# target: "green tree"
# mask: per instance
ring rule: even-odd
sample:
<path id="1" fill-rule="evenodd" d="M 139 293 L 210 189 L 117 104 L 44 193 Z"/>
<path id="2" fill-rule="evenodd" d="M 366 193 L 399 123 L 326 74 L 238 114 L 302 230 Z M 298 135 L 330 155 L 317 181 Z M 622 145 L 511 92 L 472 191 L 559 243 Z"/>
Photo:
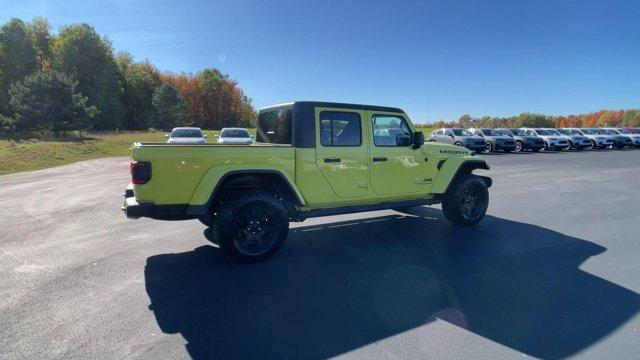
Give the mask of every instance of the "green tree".
<path id="1" fill-rule="evenodd" d="M 168 130 L 175 126 L 183 126 L 188 125 L 187 107 L 184 99 L 180 94 L 177 88 L 173 85 L 169 83 L 164 83 L 155 89 L 153 96 L 154 116 L 150 125 L 158 129 Z"/>
<path id="2" fill-rule="evenodd" d="M 473 126 L 474 120 L 469 114 L 463 114 L 458 120 L 459 126 L 466 128 L 471 127 Z"/>
<path id="3" fill-rule="evenodd" d="M 28 131 L 37 131 L 48 130 L 56 132 L 84 128 L 97 113 L 97 109 L 93 106 L 87 106 L 87 98 L 76 92 L 76 84 L 63 74 L 56 71 L 48 71 L 46 72 L 39 72 L 26 77 L 23 81 L 12 84 L 9 91 L 10 99 L 10 107 L 13 113 L 17 130 Z"/>
<path id="4" fill-rule="evenodd" d="M 520 126 L 527 127 L 555 127 L 555 121 L 551 118 L 547 116 L 541 114 L 531 113 L 523 113 L 518 116 L 518 122 Z"/>
<path id="5" fill-rule="evenodd" d="M 623 115 L 622 119 L 622 123 L 624 126 L 633 127 L 640 127 L 640 110 L 638 109 L 632 109 L 630 110 L 626 110 Z"/>
<path id="6" fill-rule="evenodd" d="M 30 30 L 32 34 L 35 53 L 37 62 L 40 70 L 44 70 L 50 68 L 52 39 L 50 32 L 51 27 L 48 21 L 42 17 L 35 17 L 29 25 Z"/>
<path id="7" fill-rule="evenodd" d="M 125 112 L 123 126 L 128 129 L 146 129 L 150 126 L 154 112 L 153 101 L 154 92 L 161 84 L 160 73 L 150 62 L 134 63 L 129 63 L 125 64 L 121 63 L 122 58 L 119 57 L 119 66 L 123 77 L 124 89 L 123 97 Z"/>
<path id="8" fill-rule="evenodd" d="M 14 18 L 0 28 L 0 112 L 6 113 L 9 99 L 8 96 L 8 90 L 12 83 L 23 80 L 28 75 L 34 72 L 37 68 L 36 53 L 34 46 L 32 33 L 26 23 L 21 20 Z"/>
<path id="9" fill-rule="evenodd" d="M 87 96 L 89 105 L 94 105 L 100 112 L 95 118 L 92 125 L 97 129 L 112 129 L 121 124 L 123 119 L 124 109 L 122 100 L 123 88 L 117 64 L 114 57 L 111 44 L 105 39 L 101 38 L 92 27 L 86 24 L 80 24 L 61 28 L 59 36 L 53 41 L 53 52 L 54 68 L 64 73 L 72 79 L 77 82 L 78 91 Z"/>

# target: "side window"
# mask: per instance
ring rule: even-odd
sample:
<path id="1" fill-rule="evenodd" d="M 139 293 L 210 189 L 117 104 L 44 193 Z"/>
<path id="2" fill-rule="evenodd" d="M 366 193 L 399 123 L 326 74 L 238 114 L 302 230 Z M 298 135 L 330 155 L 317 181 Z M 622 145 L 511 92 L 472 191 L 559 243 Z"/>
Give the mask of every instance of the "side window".
<path id="1" fill-rule="evenodd" d="M 403 134 L 411 136 L 411 132 L 404 118 L 392 115 L 372 115 L 372 121 L 374 136 L 374 144 L 377 146 L 397 146 L 397 136 Z M 440 130 L 440 134 L 442 134 L 442 130 Z"/>
<path id="2" fill-rule="evenodd" d="M 439 136 L 443 135 L 443 130 L 437 130 L 436 135 L 440 135 Z"/>
<path id="3" fill-rule="evenodd" d="M 447 130 L 444 135 L 449 137 L 453 137 L 453 132 L 451 130 Z"/>
<path id="4" fill-rule="evenodd" d="M 323 111 L 320 115 L 320 138 L 322 146 L 361 146 L 361 119 L 358 113 L 327 111 Z"/>

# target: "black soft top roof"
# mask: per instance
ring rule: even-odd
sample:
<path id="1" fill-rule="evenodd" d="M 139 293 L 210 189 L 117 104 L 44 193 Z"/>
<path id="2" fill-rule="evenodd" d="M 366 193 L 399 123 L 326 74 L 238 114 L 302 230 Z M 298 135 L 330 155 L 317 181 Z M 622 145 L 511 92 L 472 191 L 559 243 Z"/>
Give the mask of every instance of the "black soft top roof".
<path id="1" fill-rule="evenodd" d="M 405 113 L 402 109 L 392 107 L 378 106 L 374 105 L 354 104 L 344 103 L 330 102 L 308 101 L 295 101 L 292 102 L 275 105 L 260 109 L 260 112 L 286 107 L 325 107 L 342 108 L 349 109 L 368 110 L 388 112 Z"/>

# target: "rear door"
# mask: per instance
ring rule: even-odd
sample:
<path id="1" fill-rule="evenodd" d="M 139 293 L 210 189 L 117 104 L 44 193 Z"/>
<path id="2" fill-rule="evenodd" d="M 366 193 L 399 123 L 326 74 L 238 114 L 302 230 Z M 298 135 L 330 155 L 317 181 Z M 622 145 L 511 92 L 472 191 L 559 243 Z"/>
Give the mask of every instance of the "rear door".
<path id="1" fill-rule="evenodd" d="M 430 183 L 424 175 L 424 157 L 420 149 L 414 149 L 412 145 L 399 147 L 396 143 L 396 135 L 403 134 L 413 135 L 404 114 L 371 111 L 367 111 L 367 120 L 371 125 L 373 136 L 369 137 L 370 145 L 370 183 L 375 193 L 382 195 L 405 195 L 424 191 Z"/>
<path id="2" fill-rule="evenodd" d="M 338 198 L 358 198 L 366 195 L 368 187 L 368 157 L 367 144 L 363 139 L 363 130 L 368 128 L 364 122 L 365 112 L 361 110 L 336 108 L 327 108 L 319 107 L 315 109 L 316 129 L 316 163 L 321 172 L 335 193 Z"/>

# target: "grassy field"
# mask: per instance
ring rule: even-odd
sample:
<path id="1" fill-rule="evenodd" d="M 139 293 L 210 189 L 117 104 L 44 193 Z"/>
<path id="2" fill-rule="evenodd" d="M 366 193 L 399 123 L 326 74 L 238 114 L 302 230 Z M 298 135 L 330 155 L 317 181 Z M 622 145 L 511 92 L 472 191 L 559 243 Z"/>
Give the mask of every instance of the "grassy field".
<path id="1" fill-rule="evenodd" d="M 0 139 L 0 175 L 18 172 L 42 169 L 71 163 L 79 161 L 112 156 L 129 156 L 129 148 L 133 142 L 165 142 L 164 132 L 115 132 L 113 133 L 103 133 L 89 134 L 83 139 L 75 138 L 20 140 Z M 214 136 L 220 131 L 205 131 L 209 137 L 209 141 L 215 140 Z M 429 128 L 419 128 L 427 135 L 433 130 Z M 255 129 L 249 131 L 255 136 Z"/>
<path id="2" fill-rule="evenodd" d="M 74 138 L 21 140 L 0 139 L 0 174 L 6 174 L 18 172 L 35 170 L 72 163 L 79 161 L 112 156 L 129 156 L 129 149 L 133 142 L 165 142 L 164 132 L 121 132 L 119 133 L 109 133 L 89 134 L 83 139 Z M 204 131 L 212 140 L 218 131 Z"/>

